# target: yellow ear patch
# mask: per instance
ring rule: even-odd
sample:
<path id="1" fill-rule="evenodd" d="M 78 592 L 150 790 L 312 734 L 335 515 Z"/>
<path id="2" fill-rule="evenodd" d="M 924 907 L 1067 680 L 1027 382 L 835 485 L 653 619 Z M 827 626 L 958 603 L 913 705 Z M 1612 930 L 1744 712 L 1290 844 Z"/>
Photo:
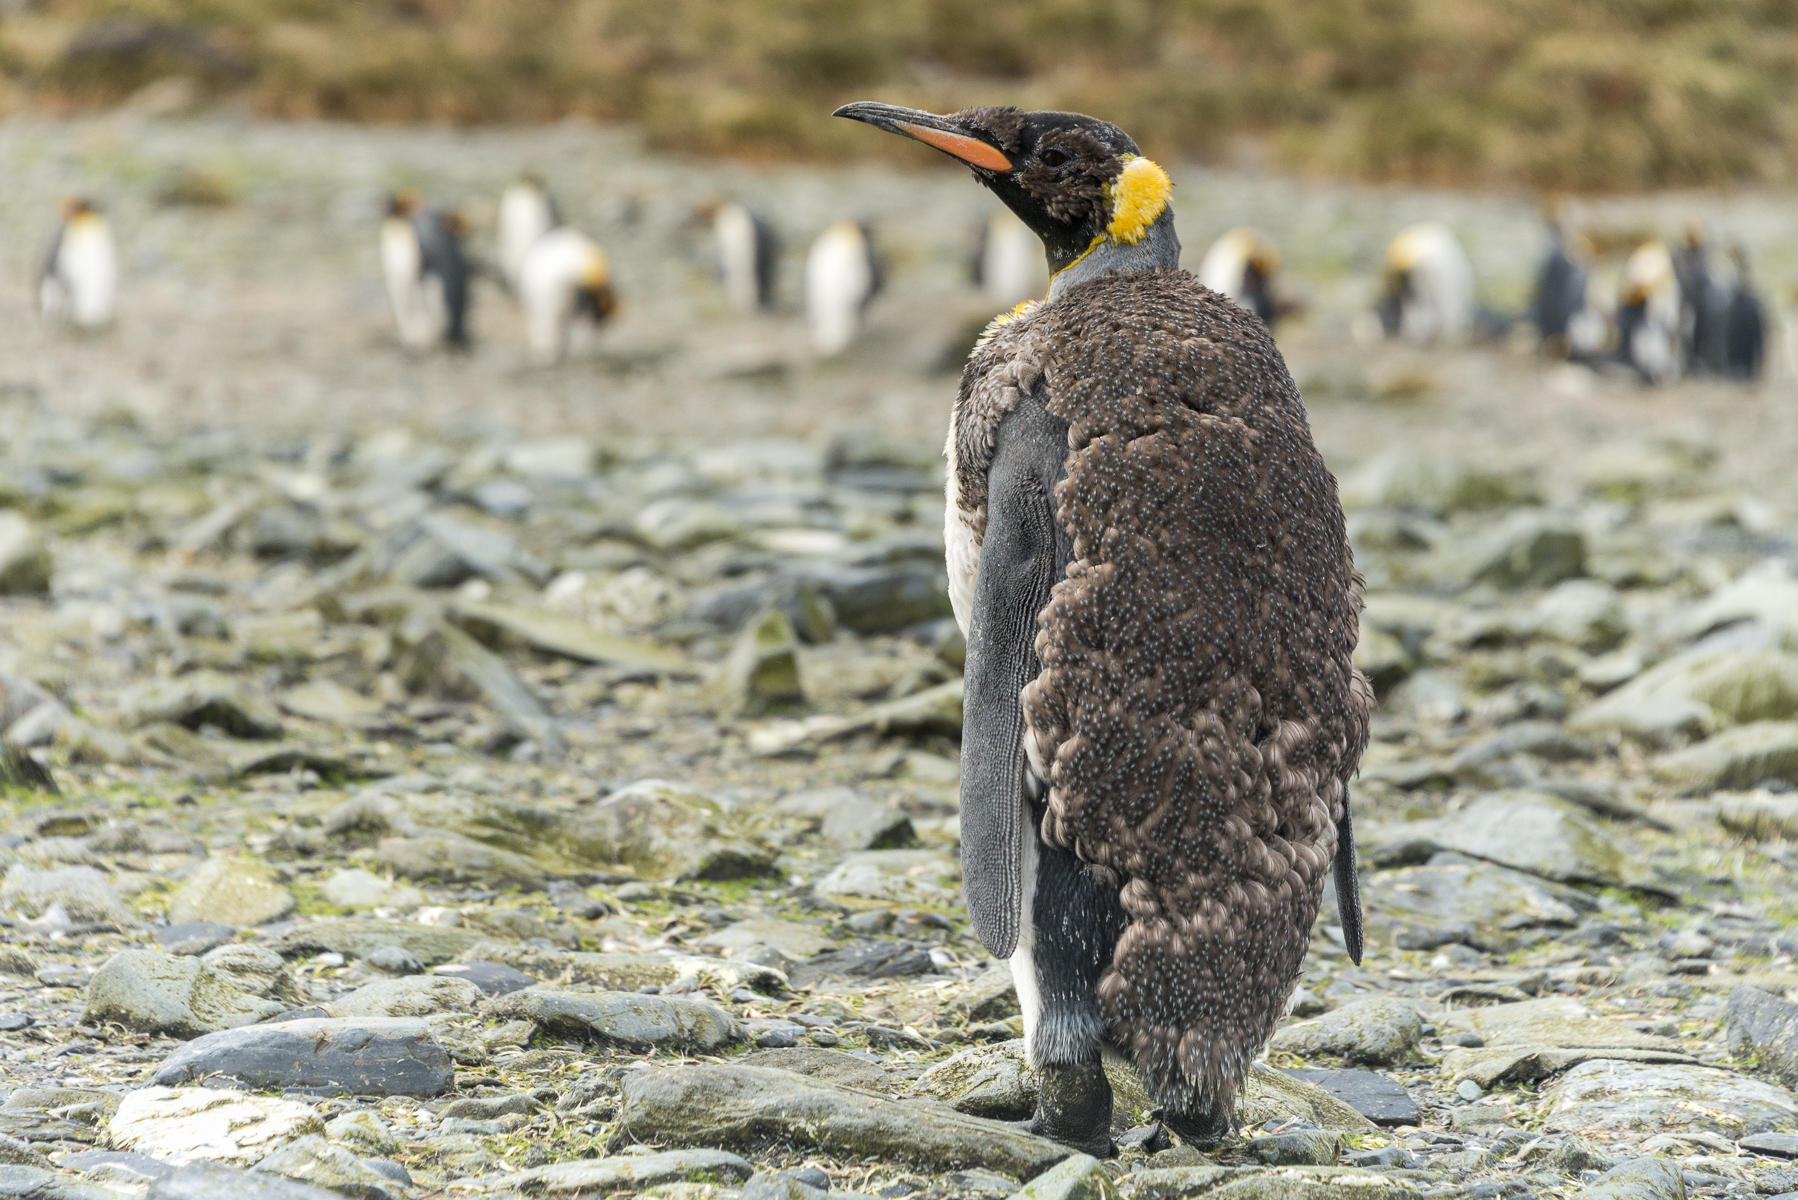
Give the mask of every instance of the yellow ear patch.
<path id="1" fill-rule="evenodd" d="M 1131 244 L 1139 241 L 1167 207 L 1171 193 L 1172 183 L 1166 171 L 1153 161 L 1141 156 L 1128 157 L 1119 178 L 1109 186 L 1112 203 L 1112 217 L 1106 232 L 1112 239 Z"/>

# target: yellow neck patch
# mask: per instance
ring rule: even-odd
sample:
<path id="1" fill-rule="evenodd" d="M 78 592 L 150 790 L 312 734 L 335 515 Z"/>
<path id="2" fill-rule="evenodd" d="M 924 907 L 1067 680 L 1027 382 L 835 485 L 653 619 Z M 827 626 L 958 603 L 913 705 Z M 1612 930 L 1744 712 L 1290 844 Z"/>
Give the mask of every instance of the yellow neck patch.
<path id="1" fill-rule="evenodd" d="M 1128 158 L 1118 179 L 1110 185 L 1113 216 L 1105 232 L 1114 240 L 1134 245 L 1165 210 L 1170 198 L 1172 185 L 1169 176 L 1161 166 L 1145 157 L 1133 156 Z"/>

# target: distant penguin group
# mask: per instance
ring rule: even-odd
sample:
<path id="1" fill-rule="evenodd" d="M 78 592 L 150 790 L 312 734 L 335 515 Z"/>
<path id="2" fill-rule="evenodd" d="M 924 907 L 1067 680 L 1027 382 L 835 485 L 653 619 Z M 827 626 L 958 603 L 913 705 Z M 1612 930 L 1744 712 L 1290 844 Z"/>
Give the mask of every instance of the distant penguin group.
<path id="1" fill-rule="evenodd" d="M 600 325 L 613 315 L 618 305 L 609 261 L 597 242 L 563 222 L 558 208 L 539 176 L 525 175 L 506 187 L 501 194 L 497 222 L 497 274 L 521 304 L 528 350 L 536 361 L 551 364 L 567 355 L 573 330 L 584 320 Z M 458 350 L 469 347 L 471 286 L 478 272 L 464 246 L 471 224 L 459 211 L 426 209 L 415 191 L 393 193 L 379 231 L 382 274 L 401 345 L 417 353 L 439 344 Z"/>
<path id="2" fill-rule="evenodd" d="M 36 279 L 36 296 L 39 313 L 45 320 L 88 332 L 111 324 L 116 314 L 119 268 L 111 228 L 97 203 L 86 198 L 72 197 L 61 202 L 59 217 Z"/>

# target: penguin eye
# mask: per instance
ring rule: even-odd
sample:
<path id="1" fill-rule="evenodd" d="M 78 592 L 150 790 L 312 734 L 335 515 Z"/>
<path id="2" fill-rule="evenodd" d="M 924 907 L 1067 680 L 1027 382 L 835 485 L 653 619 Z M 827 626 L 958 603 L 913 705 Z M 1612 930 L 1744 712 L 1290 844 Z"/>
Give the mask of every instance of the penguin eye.
<path id="1" fill-rule="evenodd" d="M 1051 147 L 1044 150 L 1040 156 L 1041 162 L 1046 166 L 1053 168 L 1060 167 L 1068 161 L 1069 155 L 1064 151 L 1055 147 Z"/>

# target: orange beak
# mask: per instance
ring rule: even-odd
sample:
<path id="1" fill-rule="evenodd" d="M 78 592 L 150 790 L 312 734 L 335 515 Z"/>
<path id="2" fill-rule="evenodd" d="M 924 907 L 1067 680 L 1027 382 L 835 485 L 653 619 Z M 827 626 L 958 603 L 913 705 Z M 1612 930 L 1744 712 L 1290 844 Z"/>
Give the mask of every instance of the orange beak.
<path id="1" fill-rule="evenodd" d="M 858 121 L 923 142 L 977 169 L 989 172 L 1002 172 L 1011 170 L 1012 162 L 1000 149 L 966 129 L 950 118 L 922 111 L 873 102 L 856 102 L 838 108 L 832 115 Z"/>

